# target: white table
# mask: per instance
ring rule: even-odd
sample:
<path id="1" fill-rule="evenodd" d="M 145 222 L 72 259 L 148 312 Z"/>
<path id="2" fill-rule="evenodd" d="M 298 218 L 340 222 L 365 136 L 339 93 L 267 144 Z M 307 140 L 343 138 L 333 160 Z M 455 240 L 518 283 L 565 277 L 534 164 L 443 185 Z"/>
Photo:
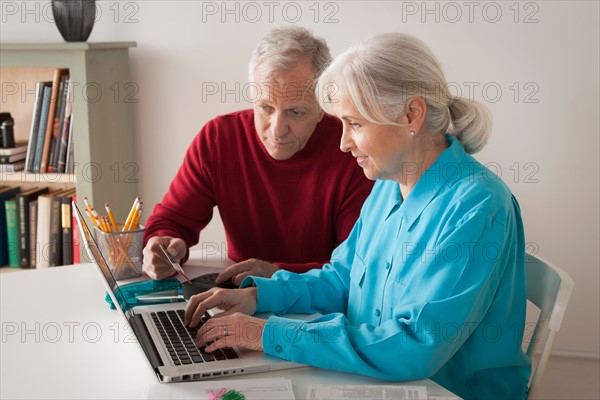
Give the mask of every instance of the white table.
<path id="1" fill-rule="evenodd" d="M 145 399 L 150 386 L 158 382 L 130 328 L 115 310 L 110 310 L 104 299 L 105 289 L 92 263 L 38 270 L 30 270 L 0 275 L 0 317 L 2 333 L 0 344 L 0 399 L 32 399 L 113 399 Z M 371 378 L 309 367 L 288 370 L 236 376 L 235 379 L 285 377 L 291 379 L 296 399 L 304 400 L 308 383 L 375 384 L 391 384 Z M 456 399 L 454 395 L 430 380 L 398 384 L 427 386 L 429 398 L 442 397 Z"/>

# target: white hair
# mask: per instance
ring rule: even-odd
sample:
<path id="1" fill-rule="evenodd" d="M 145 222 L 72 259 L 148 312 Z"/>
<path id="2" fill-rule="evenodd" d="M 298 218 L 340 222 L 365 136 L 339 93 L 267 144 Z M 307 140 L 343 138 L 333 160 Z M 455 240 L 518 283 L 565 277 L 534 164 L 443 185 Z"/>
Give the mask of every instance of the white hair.
<path id="1" fill-rule="evenodd" d="M 273 70 L 283 70 L 288 69 L 296 65 L 299 57 L 306 57 L 311 59 L 316 79 L 324 69 L 328 66 L 332 59 L 328 46 L 324 39 L 314 36 L 308 29 L 300 27 L 280 27 L 274 29 L 262 39 L 252 53 L 249 65 L 249 80 L 253 81 L 253 75 L 257 67 L 263 68 L 268 76 Z"/>
<path id="2" fill-rule="evenodd" d="M 349 49 L 335 59 L 321 75 L 316 88 L 318 102 L 325 109 L 331 106 L 331 96 L 340 90 L 344 90 L 362 117 L 369 121 L 377 124 L 398 125 L 397 120 L 404 108 L 407 100 L 413 96 L 423 97 L 427 107 L 425 121 L 428 128 L 434 132 L 448 132 L 459 139 L 468 153 L 475 153 L 483 148 L 487 142 L 491 129 L 491 115 L 483 104 L 460 97 L 454 97 L 449 93 L 446 80 L 439 63 L 433 54 L 423 42 L 411 36 L 400 33 L 390 33 L 377 36 Z"/>

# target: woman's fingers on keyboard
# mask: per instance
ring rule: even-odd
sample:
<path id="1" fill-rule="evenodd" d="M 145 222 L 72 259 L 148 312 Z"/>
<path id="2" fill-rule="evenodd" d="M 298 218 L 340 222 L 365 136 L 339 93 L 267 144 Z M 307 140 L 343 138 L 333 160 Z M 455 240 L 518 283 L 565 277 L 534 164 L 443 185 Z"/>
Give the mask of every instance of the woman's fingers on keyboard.
<path id="1" fill-rule="evenodd" d="M 210 308 L 212 308 L 207 300 L 213 296 L 213 288 L 211 290 L 201 293 L 195 295 L 190 298 L 186 307 L 185 314 L 185 322 L 186 326 L 195 327 L 197 326 L 203 314 Z"/>

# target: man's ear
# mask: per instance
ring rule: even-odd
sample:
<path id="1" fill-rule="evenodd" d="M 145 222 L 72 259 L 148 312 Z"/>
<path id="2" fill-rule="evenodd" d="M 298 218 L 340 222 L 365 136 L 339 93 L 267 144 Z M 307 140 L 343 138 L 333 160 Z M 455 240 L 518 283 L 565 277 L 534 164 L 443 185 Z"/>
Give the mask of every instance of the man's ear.
<path id="1" fill-rule="evenodd" d="M 323 109 L 321 108 L 320 107 L 319 116 L 318 122 L 320 122 L 324 116 L 325 113 Z"/>

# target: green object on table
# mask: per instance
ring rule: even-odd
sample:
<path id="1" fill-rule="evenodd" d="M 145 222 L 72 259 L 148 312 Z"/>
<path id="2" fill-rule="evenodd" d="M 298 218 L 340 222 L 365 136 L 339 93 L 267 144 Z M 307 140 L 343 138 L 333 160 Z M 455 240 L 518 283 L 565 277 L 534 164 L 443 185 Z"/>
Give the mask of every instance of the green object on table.
<path id="1" fill-rule="evenodd" d="M 245 400 L 245 396 L 241 393 L 234 390 L 230 390 L 221 397 L 221 400 Z"/>
<path id="2" fill-rule="evenodd" d="M 148 280 L 122 285 L 115 291 L 115 297 L 119 300 L 124 311 L 136 306 L 152 304 L 158 304 L 185 301 L 183 297 L 183 291 L 180 283 L 177 279 L 154 280 Z M 116 308 L 108 292 L 106 292 L 105 299 L 112 310 Z"/>

